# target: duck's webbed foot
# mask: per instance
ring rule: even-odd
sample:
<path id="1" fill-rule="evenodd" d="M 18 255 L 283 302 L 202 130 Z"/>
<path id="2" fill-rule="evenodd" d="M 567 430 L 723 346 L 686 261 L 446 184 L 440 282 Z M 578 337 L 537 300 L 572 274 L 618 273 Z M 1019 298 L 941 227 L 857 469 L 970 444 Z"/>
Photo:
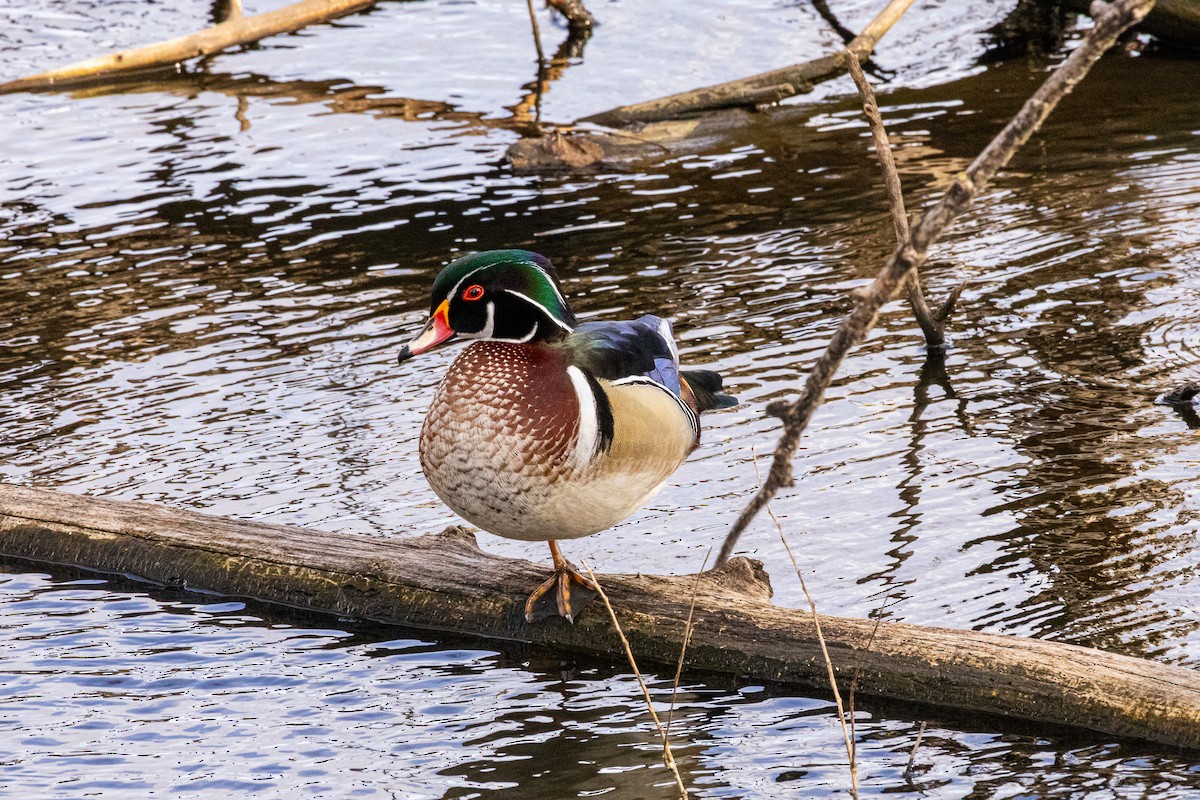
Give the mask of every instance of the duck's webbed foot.
<path id="1" fill-rule="evenodd" d="M 530 623 L 554 616 L 561 616 L 573 623 L 575 615 L 582 611 L 598 594 L 595 583 L 572 567 L 559 552 L 556 542 L 549 541 L 554 565 L 554 573 L 531 594 L 525 605 L 525 618 Z M 578 587 L 573 593 L 572 584 Z M 553 591 L 553 600 L 549 595 Z"/>

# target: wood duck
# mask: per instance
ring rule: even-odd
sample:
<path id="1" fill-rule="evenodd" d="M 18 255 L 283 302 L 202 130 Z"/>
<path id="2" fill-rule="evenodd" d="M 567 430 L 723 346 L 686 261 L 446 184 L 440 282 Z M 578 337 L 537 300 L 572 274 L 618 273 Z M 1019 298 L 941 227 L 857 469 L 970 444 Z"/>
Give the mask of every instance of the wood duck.
<path id="1" fill-rule="evenodd" d="M 531 594 L 525 606 L 526 620 L 533 622 L 537 601 L 553 589 L 558 614 L 573 622 L 572 585 L 582 586 L 589 601 L 596 587 L 564 560 L 556 541 L 586 536 L 607 529 L 629 516 L 660 488 L 699 443 L 699 412 L 736 405 L 735 398 L 721 394 L 722 380 L 716 372 L 681 370 L 670 323 L 650 314 L 633 321 L 578 323 L 563 295 L 554 268 L 546 257 L 523 250 L 498 250 L 466 256 L 449 263 L 434 280 L 429 321 L 421 333 L 399 352 L 400 362 L 462 338 L 474 341 L 453 363 L 437 389 L 420 436 L 421 467 L 432 489 L 454 512 L 485 531 L 510 539 L 548 541 L 555 572 Z"/>

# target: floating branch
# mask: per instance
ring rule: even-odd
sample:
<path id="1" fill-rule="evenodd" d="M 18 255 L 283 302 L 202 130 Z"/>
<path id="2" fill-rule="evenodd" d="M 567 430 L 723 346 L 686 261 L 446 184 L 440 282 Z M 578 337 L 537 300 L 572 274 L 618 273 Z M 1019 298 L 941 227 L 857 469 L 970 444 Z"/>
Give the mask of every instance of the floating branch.
<path id="1" fill-rule="evenodd" d="M 209 56 L 235 46 L 250 44 L 273 35 L 294 32 L 308 26 L 323 23 L 375 5 L 378 0 L 303 0 L 273 11 L 251 16 L 243 16 L 241 0 L 227 0 L 218 4 L 216 13 L 218 24 L 193 34 L 78 62 L 59 68 L 0 84 L 0 93 L 66 88 L 111 78 L 119 78 L 138 71 L 172 66 L 191 59 Z M 549 4 L 566 18 L 572 38 L 585 38 L 594 25 L 594 19 L 580 0 L 549 0 Z"/>
<path id="2" fill-rule="evenodd" d="M 939 202 L 927 212 L 912 234 L 910 243 L 900 245 L 870 285 L 855 291 L 856 307 L 835 332 L 829 344 L 811 371 L 800 397 L 793 402 L 778 401 L 769 405 L 766 412 L 781 419 L 784 427 L 767 479 L 728 532 L 716 563 L 723 564 L 731 556 L 741 534 L 781 487 L 793 485 L 792 462 L 801 436 L 848 351 L 862 340 L 874 325 L 879 309 L 890 300 L 925 260 L 929 249 L 957 216 L 968 209 L 977 194 L 1037 129 L 1057 104 L 1080 81 L 1123 32 L 1147 15 L 1155 0 L 1119 0 L 1108 7 L 1072 54 L 1040 87 L 1002 131 L 988 145 L 965 172 L 958 174 Z"/>
<path id="3" fill-rule="evenodd" d="M 840 53 L 729 82 L 693 90 L 657 99 L 616 108 L 583 118 L 581 122 L 617 127 L 674 118 L 695 112 L 739 106 L 752 106 L 774 103 L 791 96 L 811 91 L 813 84 L 844 74 L 846 68 Z M 887 5 L 847 47 L 861 59 L 865 59 L 874 49 L 879 40 L 899 19 L 915 0 L 891 0 Z"/>
<path id="4" fill-rule="evenodd" d="M 187 60 L 211 55 L 235 46 L 249 44 L 276 34 L 293 32 L 310 25 L 327 22 L 333 19 L 374 5 L 377 0 L 304 0 L 276 10 L 253 16 L 241 16 L 240 2 L 232 5 L 227 19 L 214 26 L 190 35 L 137 48 L 97 57 L 31 76 L 0 84 L 0 93 L 62 88 L 112 77 L 119 77 L 135 71 L 174 65 Z"/>
<path id="5" fill-rule="evenodd" d="M 522 608 L 530 587 L 542 580 L 544 569 L 529 562 L 486 554 L 467 530 L 453 527 L 440 534 L 398 539 L 332 533 L 221 518 L 145 504 L 121 502 L 0 484 L 0 553 L 42 562 L 67 564 L 318 611 L 473 636 L 527 642 L 619 661 L 623 651 L 604 608 L 597 603 L 581 612 L 574 626 L 558 619 L 527 625 Z M 1066 644 L 1024 638 L 821 615 L 820 622 L 830 659 L 840 679 L 849 681 L 860 668 L 858 693 L 1075 727 L 1200 750 L 1200 673 L 1193 670 Z M 617 617 L 639 662 L 661 664 L 663 676 L 672 674 L 685 636 L 685 622 L 695 587 L 693 623 L 686 664 L 689 668 L 827 690 L 829 679 L 809 611 L 771 606 L 769 580 L 758 563 L 739 557 L 695 580 L 696 576 L 600 575 Z"/>

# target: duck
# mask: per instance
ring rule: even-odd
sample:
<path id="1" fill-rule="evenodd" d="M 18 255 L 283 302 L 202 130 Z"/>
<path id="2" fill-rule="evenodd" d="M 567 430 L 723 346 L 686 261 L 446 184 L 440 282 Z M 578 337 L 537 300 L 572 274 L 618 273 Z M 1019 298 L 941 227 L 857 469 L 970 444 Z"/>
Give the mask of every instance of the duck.
<path id="1" fill-rule="evenodd" d="M 526 622 L 558 615 L 570 622 L 595 595 L 597 586 L 565 560 L 557 543 L 606 531 L 637 511 L 700 444 L 700 413 L 736 405 L 737 399 L 724 393 L 721 375 L 711 370 L 682 370 L 670 322 L 650 314 L 631 321 L 578 321 L 566 300 L 555 268 L 547 257 L 524 249 L 484 251 L 455 259 L 442 269 L 433 282 L 428 321 L 418 335 L 398 352 L 400 363 L 463 339 L 470 342 L 449 367 L 435 391 L 419 436 L 420 466 L 431 489 L 452 511 L 478 528 L 506 539 L 548 542 L 554 570 L 531 594 L 524 606 Z"/>

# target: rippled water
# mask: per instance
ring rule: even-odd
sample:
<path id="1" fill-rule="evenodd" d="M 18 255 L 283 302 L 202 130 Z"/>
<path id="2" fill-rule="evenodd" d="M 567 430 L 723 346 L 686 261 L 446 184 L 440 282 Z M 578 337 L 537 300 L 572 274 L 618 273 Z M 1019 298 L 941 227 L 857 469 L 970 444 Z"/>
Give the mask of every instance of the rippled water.
<path id="1" fill-rule="evenodd" d="M 424 532 L 454 520 L 423 483 L 415 453 L 420 419 L 451 352 L 395 365 L 395 352 L 421 325 L 432 275 L 455 252 L 526 246 L 552 256 L 582 317 L 669 315 L 689 361 L 719 366 L 744 405 L 709 417 L 702 448 L 645 510 L 610 532 L 568 544 L 567 553 L 607 571 L 695 571 L 756 486 L 753 463 L 774 448 L 763 401 L 790 395 L 848 307 L 847 292 L 871 277 L 891 249 L 891 223 L 848 83 L 824 84 L 803 115 L 750 128 L 698 152 L 589 176 L 519 176 L 501 164 L 535 72 L 523 3 L 386 3 L 367 13 L 210 60 L 201 71 L 105 91 L 0 97 L 0 480 L 388 537 Z M 916 622 L 1061 639 L 1184 664 L 1198 664 L 1196 438 L 1185 417 L 1152 402 L 1157 393 L 1200 373 L 1200 62 L 1153 53 L 1104 61 L 935 252 L 925 278 L 935 299 L 966 278 L 945 375 L 924 369 L 918 328 L 898 304 L 844 367 L 797 460 L 798 487 L 774 503 L 822 610 Z M 619 669 L 448 642 L 398 640 L 393 632 L 10 563 L 4 590 L 6 763 L 0 783 L 17 796 L 307 794 L 317 796 L 671 796 L 636 689 Z M 912 209 L 934 200 L 1044 77 L 1046 61 L 1024 57 L 978 66 L 1006 3 L 920 3 L 879 49 L 884 108 Z M 595 5 L 602 26 L 544 97 L 543 116 L 554 121 L 792 61 L 836 46 L 837 39 L 807 4 Z M 1081 737 L 948 718 L 930 728 L 912 785 L 901 777 L 922 711 L 871 706 L 861 729 L 864 785 L 931 796 L 1183 796 L 1196 781 L 1194 762 Z M 688 688 L 677 749 L 703 797 L 833 796 L 846 786 L 840 739 L 826 701 L 699 681 Z M 203 25 L 205 4 L 109 3 L 8 12 L 1 78 Z M 769 563 L 780 604 L 803 602 L 776 535 L 764 519 L 745 535 L 740 549 Z M 485 538 L 489 550 L 545 560 L 544 546 Z M 878 5 L 851 1 L 834 10 L 853 28 Z M 566 35 L 545 16 L 542 32 L 550 51 Z"/>
<path id="2" fill-rule="evenodd" d="M 469 643 L 400 637 L 386 628 L 300 617 L 260 606 L 157 589 L 150 596 L 138 585 L 61 572 L 55 577 L 25 568 L 0 576 L 0 641 L 20 658 L 6 661 L 0 686 L 5 767 L 0 786 L 14 797 L 343 797 L 347 798 L 588 797 L 669 798 L 674 796 L 636 681 L 610 666 L 556 660 L 536 653 L 498 652 Z M 1113 797 L 1153 788 L 1157 798 L 1200 788 L 1200 766 L 1138 746 L 1090 743 L 1086 737 L 987 730 L 987 725 L 929 723 L 909 779 L 903 775 L 920 726 L 914 720 L 858 713 L 860 772 L 865 792 L 938 797 Z M 689 785 L 702 797 L 843 796 L 846 779 L 832 702 L 777 693 L 763 686 L 684 682 L 673 713 L 674 752 Z M 647 675 L 656 704 L 665 716 L 672 700 L 669 676 Z"/>

